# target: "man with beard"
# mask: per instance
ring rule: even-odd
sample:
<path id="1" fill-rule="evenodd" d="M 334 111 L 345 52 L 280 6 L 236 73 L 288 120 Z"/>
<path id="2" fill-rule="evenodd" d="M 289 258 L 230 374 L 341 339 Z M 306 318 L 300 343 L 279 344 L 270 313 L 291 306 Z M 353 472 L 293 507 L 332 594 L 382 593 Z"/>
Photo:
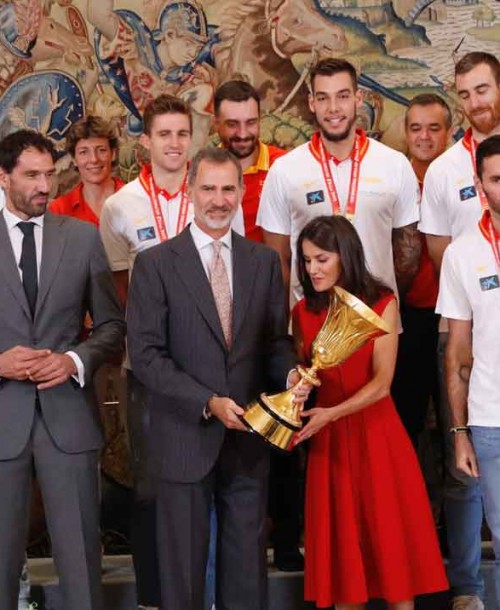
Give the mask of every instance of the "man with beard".
<path id="1" fill-rule="evenodd" d="M 245 191 L 242 202 L 246 237 L 255 241 L 263 242 L 262 229 L 255 224 L 263 185 L 269 169 L 276 159 L 284 155 L 285 151 L 275 146 L 267 145 L 260 140 L 260 96 L 253 86 L 245 81 L 233 80 L 225 83 L 216 90 L 214 98 L 215 124 L 222 146 L 228 150 L 238 159 L 243 171 Z"/>
<path id="2" fill-rule="evenodd" d="M 214 97 L 215 125 L 223 147 L 230 151 L 238 160 L 243 171 L 244 191 L 242 202 L 246 237 L 257 242 L 263 242 L 262 229 L 255 224 L 263 185 L 269 169 L 276 159 L 285 154 L 284 150 L 264 143 L 259 139 L 260 131 L 260 96 L 251 84 L 240 80 L 233 80 L 225 83 L 217 89 Z M 274 523 L 271 538 L 274 549 L 274 564 L 282 571 L 303 571 L 304 561 L 299 549 L 301 530 L 301 509 L 302 505 L 300 467 L 300 452 L 296 451 L 287 455 L 276 452 L 271 453 L 271 462 L 269 500 L 269 515 Z"/>
<path id="3" fill-rule="evenodd" d="M 162 602 L 164 610 L 199 610 L 203 608 L 204 574 L 208 552 L 210 505 L 214 497 L 218 523 L 216 606 L 226 609 L 254 610 L 267 608 L 267 569 L 265 551 L 265 526 L 269 446 L 260 436 L 249 433 L 240 419 L 246 405 L 263 391 L 282 388 L 296 360 L 288 333 L 279 257 L 270 249 L 231 232 L 231 221 L 241 203 L 243 184 L 241 166 L 227 150 L 212 147 L 200 151 L 190 165 L 188 179 L 189 193 L 194 206 L 194 220 L 180 235 L 138 255 L 135 263 L 127 312 L 129 326 L 128 343 L 133 371 L 147 388 L 151 418 L 150 436 L 151 472 L 155 473 L 158 493 L 157 513 Z M 295 398 L 302 404 L 309 390 Z"/>
<path id="4" fill-rule="evenodd" d="M 1 301 L 0 316 L 0 485 L 3 492 L 0 509 L 0 608 L 7 610 L 17 610 L 19 579 L 26 544 L 33 470 L 40 485 L 54 557 L 59 576 L 63 607 L 84 610 L 103 610 L 99 520 L 98 462 L 103 440 L 92 385 L 94 371 L 122 350 L 125 328 L 98 232 L 91 224 L 46 211 L 55 171 L 55 151 L 50 141 L 34 131 L 20 130 L 5 137 L 0 143 L 0 184 L 6 195 L 5 207 L 0 214 Z M 93 333 L 86 339 L 81 338 L 82 321 L 88 312 L 94 321 Z"/>
<path id="5" fill-rule="evenodd" d="M 179 234 L 193 218 L 193 208 L 187 190 L 188 157 L 192 140 L 192 116 L 190 107 L 184 100 L 164 93 L 146 105 L 143 119 L 144 127 L 140 142 L 150 154 L 150 163 L 142 167 L 139 176 L 105 201 L 99 228 L 122 303 L 126 304 L 129 280 L 137 254 Z M 155 541 L 155 506 L 153 489 L 147 471 L 145 443 L 149 418 L 144 399 L 144 387 L 129 369 L 127 362 L 128 422 L 133 464 L 135 495 L 131 532 L 134 566 L 136 574 L 139 608 L 156 608 L 160 606 L 160 589 Z M 243 221 L 241 209 L 237 209 L 233 226 L 238 232 L 243 233 Z"/>
<path id="6" fill-rule="evenodd" d="M 465 115 L 469 121 L 470 127 L 463 138 L 432 163 L 425 176 L 419 229 L 425 234 L 430 255 L 439 274 L 445 249 L 455 238 L 474 227 L 488 203 L 479 182 L 475 183 L 475 157 L 478 143 L 490 136 L 500 132 L 500 62 L 491 54 L 480 52 L 473 52 L 464 56 L 455 66 L 455 85 Z M 454 444 L 451 435 L 447 434 L 446 450 L 445 511 L 449 552 L 448 574 L 454 597 L 454 610 L 482 610 L 483 581 L 480 574 L 482 506 L 478 481 L 455 467 Z M 438 357 L 442 371 L 444 371 L 444 356 L 448 335 L 446 321 L 441 318 Z M 446 398 L 446 384 L 443 377 L 440 405 L 442 422 L 446 430 L 450 427 L 450 413 Z"/>
<path id="7" fill-rule="evenodd" d="M 419 193 L 418 183 L 409 162 L 404 155 L 368 138 L 363 130 L 356 128 L 357 109 L 362 104 L 362 97 L 357 85 L 356 71 L 350 63 L 341 59 L 325 59 L 319 61 L 311 70 L 310 110 L 315 114 L 319 129 L 309 143 L 304 144 L 277 160 L 270 170 L 263 188 L 257 222 L 264 230 L 264 241 L 279 252 L 286 282 L 291 288 L 291 305 L 300 297 L 300 286 L 295 272 L 296 242 L 299 232 L 311 218 L 327 214 L 342 214 L 351 220 L 362 240 L 368 264 L 372 272 L 394 291 L 404 294 L 409 287 L 418 269 L 421 246 L 417 229 Z"/>
<path id="8" fill-rule="evenodd" d="M 500 392 L 496 367 L 498 360 L 500 345 L 500 135 L 495 135 L 481 141 L 476 149 L 476 188 L 481 190 L 487 202 L 479 223 L 473 223 L 470 230 L 457 237 L 447 248 L 443 258 L 439 296 L 437 308 L 449 321 L 449 336 L 446 355 L 448 395 L 452 414 L 450 432 L 453 436 L 457 468 L 480 485 L 486 519 L 491 531 L 496 559 L 494 571 L 496 590 L 496 608 L 500 603 L 500 462 Z M 464 604 L 459 607 L 478 607 L 482 604 Z"/>

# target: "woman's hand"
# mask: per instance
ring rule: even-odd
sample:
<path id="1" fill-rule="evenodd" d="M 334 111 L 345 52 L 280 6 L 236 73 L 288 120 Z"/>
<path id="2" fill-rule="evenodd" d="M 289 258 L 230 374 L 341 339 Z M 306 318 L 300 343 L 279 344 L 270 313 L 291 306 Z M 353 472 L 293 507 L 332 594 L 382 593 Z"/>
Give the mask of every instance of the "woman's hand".
<path id="1" fill-rule="evenodd" d="M 302 418 L 309 418 L 309 422 L 304 427 L 301 431 L 296 434 L 294 441 L 294 446 L 299 443 L 310 438 L 312 436 L 318 432 L 326 425 L 337 419 L 335 416 L 335 412 L 334 408 L 313 408 L 302 412 L 301 415 Z"/>

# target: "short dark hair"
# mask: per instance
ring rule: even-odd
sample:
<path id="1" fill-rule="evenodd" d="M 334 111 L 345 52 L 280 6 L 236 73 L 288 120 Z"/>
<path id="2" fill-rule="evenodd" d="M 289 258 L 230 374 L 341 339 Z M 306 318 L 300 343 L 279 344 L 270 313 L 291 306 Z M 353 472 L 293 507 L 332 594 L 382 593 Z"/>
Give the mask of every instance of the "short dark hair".
<path id="1" fill-rule="evenodd" d="M 479 65 L 484 64 L 489 66 L 494 76 L 496 83 L 500 86 L 500 62 L 497 57 L 489 53 L 476 51 L 468 53 L 461 58 L 455 65 L 455 76 L 466 74 Z"/>
<path id="2" fill-rule="evenodd" d="M 118 137 L 112 125 L 97 116 L 89 115 L 74 123 L 68 131 L 66 142 L 66 151 L 74 158 L 76 146 L 81 139 L 100 138 L 107 139 L 111 150 L 117 150 L 118 146 Z"/>
<path id="3" fill-rule="evenodd" d="M 357 75 L 356 70 L 352 64 L 346 60 L 337 58 L 324 58 L 326 59 L 319 60 L 312 68 L 310 72 L 311 91 L 314 93 L 314 83 L 316 76 L 332 76 L 344 72 L 348 73 L 351 79 L 354 91 L 356 91 L 358 87 L 357 82 Z"/>
<path id="4" fill-rule="evenodd" d="M 480 143 L 477 148 L 476 155 L 476 172 L 479 178 L 482 179 L 483 168 L 484 164 L 484 160 L 488 158 L 496 155 L 500 155 L 500 135 L 494 135 L 487 138 Z"/>
<path id="5" fill-rule="evenodd" d="M 314 217 L 302 230 L 297 241 L 297 268 L 298 278 L 303 289 L 307 309 L 317 312 L 328 306 L 329 296 L 327 292 L 315 292 L 310 277 L 306 270 L 306 264 L 302 249 L 304 240 L 308 240 L 318 247 L 329 252 L 339 253 L 341 265 L 341 283 L 342 287 L 362 300 L 369 306 L 373 305 L 382 295 L 391 293 L 389 289 L 372 275 L 367 269 L 363 247 L 359 235 L 349 220 L 339 215 Z"/>
<path id="6" fill-rule="evenodd" d="M 224 100 L 235 102 L 243 102 L 253 98 L 256 102 L 260 113 L 260 96 L 256 89 L 248 82 L 241 80 L 230 80 L 218 87 L 214 96 L 214 112 L 216 116 L 219 111 L 221 104 Z"/>
<path id="7" fill-rule="evenodd" d="M 5 136 L 0 142 L 0 166 L 6 173 L 10 174 L 16 166 L 21 155 L 26 150 L 32 148 L 40 152 L 46 152 L 50 154 L 54 163 L 56 159 L 56 152 L 53 144 L 50 140 L 40 133 L 32 130 L 22 129 Z"/>
<path id="8" fill-rule="evenodd" d="M 410 110 L 415 106 L 422 106 L 424 107 L 434 105 L 438 105 L 442 107 L 445 112 L 445 123 L 448 130 L 452 125 L 452 114 L 449 106 L 443 98 L 434 93 L 424 93 L 416 96 L 411 99 L 405 113 L 405 127 L 408 127 L 408 115 Z"/>
<path id="9" fill-rule="evenodd" d="M 182 99 L 172 95 L 166 94 L 161 94 L 146 105 L 143 117 L 143 129 L 145 134 L 148 135 L 151 133 L 152 124 L 155 117 L 166 114 L 181 114 L 186 115 L 189 119 L 190 129 L 191 133 L 193 128 L 192 121 L 192 114 L 191 109 L 188 103 Z"/>
<path id="10" fill-rule="evenodd" d="M 233 164 L 237 170 L 239 187 L 243 187 L 243 175 L 241 166 L 236 157 L 225 148 L 211 147 L 207 147 L 200 150 L 193 158 L 190 163 L 188 171 L 188 183 L 191 187 L 195 182 L 199 166 L 203 160 L 216 165 L 222 165 L 228 162 Z"/>

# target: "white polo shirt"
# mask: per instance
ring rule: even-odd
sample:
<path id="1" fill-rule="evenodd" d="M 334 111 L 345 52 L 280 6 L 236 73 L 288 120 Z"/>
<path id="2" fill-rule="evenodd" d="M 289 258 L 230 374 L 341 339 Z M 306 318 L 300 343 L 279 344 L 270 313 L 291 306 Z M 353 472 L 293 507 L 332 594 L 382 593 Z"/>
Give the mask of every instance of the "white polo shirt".
<path id="1" fill-rule="evenodd" d="M 158 236 L 149 195 L 137 178 L 109 197 L 104 204 L 100 220 L 100 232 L 112 272 L 127 270 L 131 273 L 135 259 L 138 253 L 160 243 Z M 168 200 L 160 194 L 159 199 L 165 222 L 168 237 L 174 237 L 177 232 L 177 226 L 182 196 L 180 192 L 175 197 Z M 237 232 L 244 236 L 244 226 L 242 210 L 240 205 L 231 227 Z M 192 220 L 194 213 L 193 205 L 190 201 L 187 216 L 187 224 Z"/>
<path id="2" fill-rule="evenodd" d="M 417 180 L 409 162 L 404 155 L 370 138 L 368 148 L 361 162 L 358 195 L 354 224 L 362 241 L 368 266 L 372 273 L 397 293 L 392 250 L 392 230 L 418 221 L 420 193 Z M 296 244 L 299 233 L 310 220 L 321 215 L 332 215 L 332 208 L 320 163 L 312 153 L 307 142 L 276 160 L 270 169 L 263 187 L 257 219 L 257 224 L 267 231 L 290 236 L 292 257 L 291 268 L 291 306 L 301 297 L 301 290 L 296 271 Z M 330 166 L 343 213 L 346 205 L 351 175 L 352 162 L 351 157 L 337 164 L 330 160 Z"/>
<path id="3" fill-rule="evenodd" d="M 462 320 L 473 320 L 473 364 L 469 387 L 468 406 L 468 425 L 500 427 L 500 386 L 497 368 L 500 358 L 500 298 L 499 271 L 490 245 L 479 229 L 476 222 L 474 227 L 460 236 L 449 245 L 445 252 L 440 277 L 440 288 L 437 306 L 437 311 L 447 318 Z"/>
<path id="4" fill-rule="evenodd" d="M 463 140 L 460 140 L 431 163 L 425 175 L 421 206 L 421 217 L 418 229 L 423 233 L 441 236 L 450 236 L 452 240 L 464 232 L 470 230 L 479 219 L 481 215 L 481 205 L 474 184 L 474 170 L 469 151 L 463 146 Z"/>

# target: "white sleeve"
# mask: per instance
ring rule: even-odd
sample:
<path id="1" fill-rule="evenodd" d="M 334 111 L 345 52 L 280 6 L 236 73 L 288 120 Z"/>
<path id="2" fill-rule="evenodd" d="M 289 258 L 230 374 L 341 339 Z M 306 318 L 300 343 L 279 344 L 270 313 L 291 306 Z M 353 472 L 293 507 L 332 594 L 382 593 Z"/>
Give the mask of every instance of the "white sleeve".
<path id="1" fill-rule="evenodd" d="M 286 156 L 276 161 L 271 167 L 266 177 L 262 191 L 257 215 L 256 224 L 261 227 L 266 231 L 282 235 L 291 235 L 291 214 L 288 188 L 284 176 L 285 172 L 278 169 L 283 165 L 282 161 Z"/>
<path id="2" fill-rule="evenodd" d="M 244 217 L 243 214 L 242 205 L 240 204 L 233 219 L 231 223 L 231 228 L 237 233 L 244 237 L 245 237 Z"/>
<path id="3" fill-rule="evenodd" d="M 85 370 L 84 365 L 78 354 L 72 351 L 68 351 L 64 353 L 66 353 L 73 361 L 77 370 L 76 374 L 71 376 L 77 381 L 80 387 L 84 387 L 85 383 Z"/>
<path id="4" fill-rule="evenodd" d="M 431 164 L 426 173 L 424 181 L 420 214 L 421 218 L 419 225 L 419 230 L 423 233 L 441 236 L 451 236 L 451 230 L 447 210 L 447 202 L 444 194 L 445 188 L 445 177 L 440 170 L 441 164 L 437 165 Z"/>
<path id="5" fill-rule="evenodd" d="M 418 222 L 419 216 L 420 191 L 417 178 L 408 159 L 401 154 L 400 173 L 399 171 L 400 179 L 399 192 L 395 204 L 393 218 L 393 228 L 400 228 Z"/>
<path id="6" fill-rule="evenodd" d="M 99 227 L 102 241 L 104 246 L 110 267 L 113 272 L 127 270 L 129 269 L 130 246 L 124 233 L 123 222 L 119 205 L 114 205 L 113 201 L 107 200 L 104 204 L 100 219 Z"/>
<path id="7" fill-rule="evenodd" d="M 460 275 L 459 260 L 455 242 L 446 249 L 444 254 L 440 276 L 439 294 L 436 308 L 436 312 L 441 314 L 443 317 L 460 320 L 472 320 L 472 310 L 470 302 L 465 289 L 463 280 Z"/>

